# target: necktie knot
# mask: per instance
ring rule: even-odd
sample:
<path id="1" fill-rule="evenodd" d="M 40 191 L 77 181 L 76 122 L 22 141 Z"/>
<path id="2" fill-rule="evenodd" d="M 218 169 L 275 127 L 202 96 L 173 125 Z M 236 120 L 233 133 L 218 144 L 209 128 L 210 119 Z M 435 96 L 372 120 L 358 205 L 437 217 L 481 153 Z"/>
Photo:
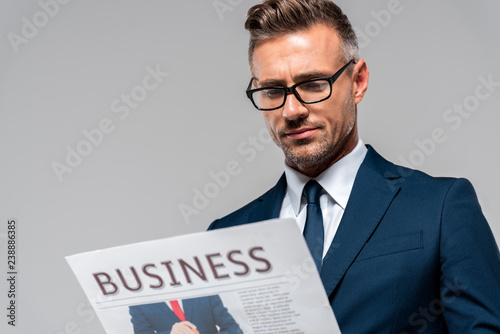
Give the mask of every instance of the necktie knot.
<path id="1" fill-rule="evenodd" d="M 319 200 L 322 188 L 320 184 L 316 181 L 315 180 L 311 180 L 309 181 L 308 181 L 304 188 L 303 193 L 307 200 L 307 204 L 315 204 L 320 205 Z"/>

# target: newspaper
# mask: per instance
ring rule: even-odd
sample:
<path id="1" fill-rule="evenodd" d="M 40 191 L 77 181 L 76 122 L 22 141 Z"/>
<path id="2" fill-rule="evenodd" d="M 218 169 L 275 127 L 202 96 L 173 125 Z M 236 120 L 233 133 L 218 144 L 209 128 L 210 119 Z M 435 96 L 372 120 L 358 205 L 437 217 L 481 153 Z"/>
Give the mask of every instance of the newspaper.
<path id="1" fill-rule="evenodd" d="M 253 333 L 257 334 L 286 333 L 300 334 L 305 333 L 341 333 L 338 326 L 313 260 L 295 221 L 291 219 L 277 219 L 258 223 L 134 244 L 73 255 L 66 258 L 107 333 L 127 334 L 166 333 Z"/>

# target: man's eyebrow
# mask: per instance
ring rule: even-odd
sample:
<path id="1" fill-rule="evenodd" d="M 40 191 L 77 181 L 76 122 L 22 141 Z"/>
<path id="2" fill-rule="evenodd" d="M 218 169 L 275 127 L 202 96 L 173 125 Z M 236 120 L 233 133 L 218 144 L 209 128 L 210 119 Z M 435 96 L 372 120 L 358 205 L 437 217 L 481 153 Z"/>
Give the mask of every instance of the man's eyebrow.
<path id="1" fill-rule="evenodd" d="M 310 79 L 325 77 L 327 77 L 331 76 L 331 74 L 326 72 L 316 71 L 313 71 L 309 72 L 303 73 L 293 77 L 295 83 L 296 83 Z"/>
<path id="2" fill-rule="evenodd" d="M 258 87 L 268 87 L 277 86 L 284 87 L 286 86 L 286 82 L 284 80 L 274 79 L 269 79 L 262 82 L 260 82 L 255 78 L 254 77 L 253 82 L 256 84 L 258 84 Z"/>
<path id="3" fill-rule="evenodd" d="M 310 72 L 302 73 L 297 75 L 293 77 L 294 83 L 298 83 L 306 80 L 315 78 L 328 77 L 332 75 L 329 73 L 318 71 L 312 71 Z M 270 87 L 275 86 L 286 87 L 286 83 L 285 80 L 275 79 L 269 79 L 262 81 L 264 82 L 259 82 L 256 78 L 252 78 L 254 83 L 258 83 L 259 87 Z"/>

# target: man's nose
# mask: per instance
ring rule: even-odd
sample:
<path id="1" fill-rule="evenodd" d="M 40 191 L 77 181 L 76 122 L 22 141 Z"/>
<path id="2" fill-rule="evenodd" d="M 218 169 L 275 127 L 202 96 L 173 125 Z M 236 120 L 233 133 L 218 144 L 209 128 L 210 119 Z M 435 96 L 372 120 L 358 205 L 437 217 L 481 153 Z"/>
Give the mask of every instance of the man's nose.
<path id="1" fill-rule="evenodd" d="M 283 117 L 288 119 L 292 121 L 307 117 L 309 112 L 305 105 L 299 101 L 293 93 L 289 93 L 286 99 L 283 111 Z"/>

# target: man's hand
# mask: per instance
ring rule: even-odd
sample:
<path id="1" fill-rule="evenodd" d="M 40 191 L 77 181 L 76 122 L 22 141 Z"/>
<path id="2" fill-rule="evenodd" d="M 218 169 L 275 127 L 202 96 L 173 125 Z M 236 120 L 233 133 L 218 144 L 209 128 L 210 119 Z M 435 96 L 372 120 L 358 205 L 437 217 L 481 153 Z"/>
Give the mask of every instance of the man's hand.
<path id="1" fill-rule="evenodd" d="M 175 323 L 172 327 L 171 332 L 171 334 L 199 334 L 198 330 L 197 330 L 195 325 L 188 321 L 184 321 L 184 322 Z"/>

